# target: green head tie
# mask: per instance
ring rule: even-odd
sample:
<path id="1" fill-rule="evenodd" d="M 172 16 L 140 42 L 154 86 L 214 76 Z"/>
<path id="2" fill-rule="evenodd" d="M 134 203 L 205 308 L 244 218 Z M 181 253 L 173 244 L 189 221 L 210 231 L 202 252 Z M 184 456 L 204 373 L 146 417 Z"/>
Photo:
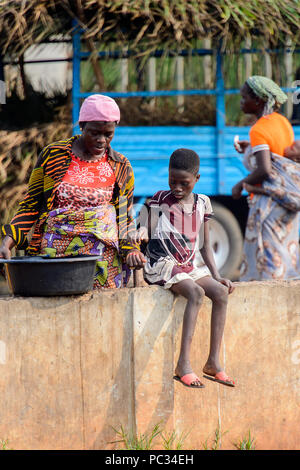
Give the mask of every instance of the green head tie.
<path id="1" fill-rule="evenodd" d="M 274 107 L 280 106 L 282 104 L 287 100 L 287 96 L 276 83 L 272 80 L 266 77 L 262 76 L 250 76 L 246 82 L 253 92 L 266 103 L 264 108 L 263 115 L 271 114 L 274 110 Z"/>

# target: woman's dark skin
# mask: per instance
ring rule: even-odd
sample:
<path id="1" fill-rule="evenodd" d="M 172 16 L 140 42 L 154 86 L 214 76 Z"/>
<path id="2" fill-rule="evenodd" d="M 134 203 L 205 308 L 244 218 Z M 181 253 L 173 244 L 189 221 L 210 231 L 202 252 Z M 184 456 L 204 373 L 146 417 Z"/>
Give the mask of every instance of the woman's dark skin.
<path id="1" fill-rule="evenodd" d="M 243 189 L 250 189 L 254 185 L 261 183 L 266 179 L 267 179 L 271 172 L 271 156 L 269 150 L 262 150 L 255 153 L 257 168 L 254 170 L 246 177 L 237 183 L 232 189 L 232 197 L 237 200 L 241 197 Z M 261 116 L 262 118 L 265 102 L 254 94 L 249 86 L 245 83 L 241 90 L 241 108 L 244 113 L 255 115 L 258 120 Z M 243 153 L 250 144 L 248 141 L 239 141 L 238 143 L 242 150 L 235 149 L 240 153 Z"/>
<path id="2" fill-rule="evenodd" d="M 206 276 L 195 281 L 188 279 L 183 280 L 173 285 L 170 289 L 175 294 L 181 295 L 187 299 L 183 321 L 181 345 L 179 358 L 175 370 L 176 375 L 180 377 L 192 372 L 192 367 L 190 361 L 190 351 L 198 314 L 205 295 L 212 300 L 211 334 L 210 339 L 210 349 L 208 358 L 202 372 L 212 376 L 223 370 L 219 360 L 220 349 L 225 325 L 228 294 L 232 293 L 234 289 L 233 284 L 228 280 L 221 277 L 218 272 L 213 255 L 209 239 L 209 224 L 207 221 L 204 225 L 204 237 L 203 246 L 200 252 L 205 263 L 211 272 L 211 276 Z M 179 204 L 188 205 L 193 205 L 194 197 L 192 192 L 196 183 L 201 175 L 182 170 L 169 168 L 169 188 Z M 158 217 L 155 212 L 148 216 L 144 213 L 145 217 L 140 220 L 142 226 L 131 239 L 135 242 L 149 239 L 153 233 L 158 221 Z M 193 386 L 201 388 L 203 385 L 199 379 L 192 382 Z"/>
<path id="3" fill-rule="evenodd" d="M 284 156 L 289 159 L 295 161 L 296 163 L 300 163 L 300 140 L 296 140 L 292 145 L 293 146 L 287 147 L 284 151 Z"/>
<path id="4" fill-rule="evenodd" d="M 9 259 L 11 258 L 11 251 L 15 244 L 13 240 L 10 236 L 5 236 L 0 247 L 0 258 Z"/>
<path id="5" fill-rule="evenodd" d="M 81 136 L 73 142 L 72 149 L 75 155 L 82 159 L 87 160 L 93 161 L 97 160 L 103 156 L 107 148 L 114 137 L 116 124 L 113 122 L 105 122 L 97 121 L 99 122 L 91 121 L 93 122 L 80 123 L 82 132 Z"/>
<path id="6" fill-rule="evenodd" d="M 114 136 L 116 126 L 115 122 L 91 121 L 93 122 L 80 123 L 82 132 L 81 136 L 74 141 L 72 148 L 75 155 L 85 160 L 95 161 L 102 157 Z M 145 258 L 141 252 L 137 250 L 133 250 L 126 256 L 126 262 L 129 267 L 138 269 L 142 268 L 145 262 Z"/>
<path id="7" fill-rule="evenodd" d="M 81 136 L 73 142 L 72 149 L 73 153 L 78 157 L 84 160 L 95 161 L 102 157 L 114 136 L 116 124 L 113 122 L 94 121 L 92 122 L 80 123 L 82 132 Z M 126 256 L 126 262 L 130 268 L 142 268 L 145 262 L 145 258 L 141 252 L 137 250 L 133 250 Z M 0 247 L 0 258 L 11 259 L 11 251 L 15 244 L 13 240 L 10 236 L 5 236 Z"/>

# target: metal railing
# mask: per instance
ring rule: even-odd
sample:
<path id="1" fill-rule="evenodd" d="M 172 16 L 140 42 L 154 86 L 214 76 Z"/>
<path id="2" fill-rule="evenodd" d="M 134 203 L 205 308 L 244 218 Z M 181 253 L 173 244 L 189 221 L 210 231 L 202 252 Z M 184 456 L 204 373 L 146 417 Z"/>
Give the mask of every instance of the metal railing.
<path id="1" fill-rule="evenodd" d="M 216 97 L 216 154 L 218 165 L 218 181 L 221 182 L 220 176 L 224 172 L 225 166 L 225 145 L 224 140 L 226 125 L 226 112 L 225 99 L 226 95 L 239 94 L 241 89 L 225 89 L 223 73 L 223 63 L 224 53 L 220 49 L 216 50 L 212 49 L 191 49 L 193 50 L 169 51 L 167 55 L 172 57 L 181 56 L 203 56 L 207 55 L 214 56 L 216 61 L 216 77 L 214 89 L 187 89 L 183 90 L 179 89 L 167 90 L 143 91 L 111 92 L 100 92 L 113 98 L 126 98 L 141 97 L 145 98 L 197 95 L 208 95 Z M 81 92 L 80 85 L 80 66 L 81 60 L 85 60 L 90 56 L 89 52 L 81 51 L 81 32 L 77 28 L 73 35 L 73 88 L 72 92 L 73 106 L 72 111 L 73 129 L 77 126 L 80 107 L 80 100 L 92 94 L 89 92 Z M 123 59 L 131 57 L 134 54 L 130 51 L 118 51 L 110 52 L 100 51 L 98 54 L 99 58 Z M 256 48 L 250 49 L 245 48 L 238 51 L 243 54 L 262 52 L 262 50 Z M 161 57 L 166 54 L 164 50 L 156 50 L 149 56 L 154 57 Z M 288 87 L 281 88 L 286 92 L 291 92 L 300 91 L 300 88 Z M 279 52 L 279 50 L 266 50 L 265 48 L 264 52 Z M 299 53 L 300 49 L 293 49 L 293 52 Z M 290 52 L 287 48 L 285 52 Z"/>

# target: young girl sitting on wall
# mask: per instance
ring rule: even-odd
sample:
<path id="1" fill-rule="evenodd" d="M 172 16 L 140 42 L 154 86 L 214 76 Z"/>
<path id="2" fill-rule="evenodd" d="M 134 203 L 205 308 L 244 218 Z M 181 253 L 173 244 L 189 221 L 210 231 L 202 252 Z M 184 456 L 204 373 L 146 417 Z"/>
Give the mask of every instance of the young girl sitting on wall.
<path id="1" fill-rule="evenodd" d="M 185 297 L 187 301 L 184 313 L 180 353 L 175 372 L 174 379 L 189 387 L 198 388 L 204 387 L 198 376 L 193 372 L 190 360 L 190 349 L 196 323 L 197 315 L 205 295 L 212 300 L 211 336 L 209 356 L 203 369 L 204 377 L 229 386 L 235 386 L 234 382 L 222 369 L 219 358 L 220 349 L 225 323 L 228 296 L 234 289 L 231 281 L 221 278 L 217 270 L 209 240 L 209 219 L 213 213 L 209 198 L 202 194 L 196 194 L 192 192 L 200 176 L 198 172 L 200 161 L 199 157 L 194 151 L 187 149 L 177 149 L 171 156 L 169 166 L 169 191 L 158 191 L 147 204 L 147 216 L 144 218 L 141 211 L 140 227 L 133 237 L 134 242 L 148 241 L 146 248 L 146 263 L 144 267 L 144 278 L 150 284 L 156 284 L 161 286 Z M 199 236 L 204 240 L 200 252 L 205 264 L 201 267 L 195 266 L 195 257 L 197 249 L 201 246 Z"/>

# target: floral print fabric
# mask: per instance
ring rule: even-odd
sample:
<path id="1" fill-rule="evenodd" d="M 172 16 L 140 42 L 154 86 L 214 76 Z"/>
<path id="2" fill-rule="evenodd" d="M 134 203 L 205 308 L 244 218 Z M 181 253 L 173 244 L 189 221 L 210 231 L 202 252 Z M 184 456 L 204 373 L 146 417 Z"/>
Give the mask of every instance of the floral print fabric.
<path id="1" fill-rule="evenodd" d="M 106 153 L 99 161 L 90 161 L 82 160 L 71 153 L 72 159 L 69 167 L 63 179 L 66 182 L 80 187 L 97 188 L 101 188 L 114 185 L 115 181 L 114 171 L 108 162 L 108 157 Z"/>
<path id="2" fill-rule="evenodd" d="M 118 288 L 126 285 L 128 278 L 128 269 L 124 268 L 118 253 L 118 233 L 116 221 L 116 215 L 114 206 L 108 204 L 101 207 L 83 211 L 77 211 L 65 209 L 56 209 L 50 212 L 47 221 L 44 234 L 41 245 L 41 254 L 51 257 L 61 257 L 85 255 L 100 255 L 96 265 L 96 271 L 94 279 L 94 289 L 111 288 Z"/>
<path id="3" fill-rule="evenodd" d="M 57 189 L 54 203 L 55 209 L 50 211 L 45 226 L 41 246 L 41 254 L 51 257 L 61 257 L 87 255 L 99 255 L 94 278 L 94 289 L 113 288 L 123 287 L 127 283 L 129 270 L 123 264 L 118 253 L 119 247 L 118 229 L 115 206 L 109 203 L 112 199 L 115 180 L 113 171 L 107 160 L 107 155 L 99 161 L 90 162 L 81 160 L 72 154 L 72 159 L 69 167 L 62 181 Z"/>

